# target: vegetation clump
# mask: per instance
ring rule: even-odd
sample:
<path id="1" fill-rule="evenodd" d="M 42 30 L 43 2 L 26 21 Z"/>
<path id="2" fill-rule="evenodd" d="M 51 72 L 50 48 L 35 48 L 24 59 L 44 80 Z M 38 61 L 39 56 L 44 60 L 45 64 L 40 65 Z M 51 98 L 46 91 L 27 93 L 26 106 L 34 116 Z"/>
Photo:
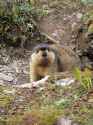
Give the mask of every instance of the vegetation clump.
<path id="1" fill-rule="evenodd" d="M 41 41 L 41 36 L 38 28 L 35 21 L 36 21 L 44 15 L 46 15 L 47 14 L 45 10 L 41 8 L 38 8 L 38 9 L 30 2 L 26 2 L 26 1 L 22 3 L 13 1 L 7 2 L 9 1 L 0 1 L 0 37 L 1 43 L 4 43 L 11 46 L 15 46 L 17 47 L 19 46 L 24 47 L 25 45 L 25 44 L 29 43 L 30 46 L 31 42 L 33 43 L 36 42 Z"/>

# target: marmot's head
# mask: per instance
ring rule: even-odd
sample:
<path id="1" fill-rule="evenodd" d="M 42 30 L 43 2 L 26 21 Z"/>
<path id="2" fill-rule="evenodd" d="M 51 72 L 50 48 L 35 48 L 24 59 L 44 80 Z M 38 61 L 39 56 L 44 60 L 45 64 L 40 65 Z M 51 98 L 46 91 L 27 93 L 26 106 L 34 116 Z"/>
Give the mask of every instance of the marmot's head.
<path id="1" fill-rule="evenodd" d="M 55 53 L 52 48 L 50 48 L 48 44 L 41 44 L 35 47 L 31 56 L 31 60 L 34 65 L 44 67 L 48 67 L 52 65 L 54 63 L 55 59 Z"/>

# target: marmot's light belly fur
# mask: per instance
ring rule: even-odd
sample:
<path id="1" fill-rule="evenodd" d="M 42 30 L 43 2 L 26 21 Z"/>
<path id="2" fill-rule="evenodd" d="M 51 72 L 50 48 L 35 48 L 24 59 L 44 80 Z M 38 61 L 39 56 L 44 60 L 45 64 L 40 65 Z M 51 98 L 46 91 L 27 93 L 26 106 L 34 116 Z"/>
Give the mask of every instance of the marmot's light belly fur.
<path id="1" fill-rule="evenodd" d="M 31 56 L 30 63 L 30 77 L 31 81 L 35 81 L 39 80 L 47 75 L 50 75 L 55 73 L 56 72 L 60 72 L 69 71 L 76 66 L 77 66 L 78 62 L 78 60 L 74 53 L 71 49 L 63 47 L 60 46 L 62 45 L 56 44 L 41 44 L 36 47 L 35 47 Z"/>

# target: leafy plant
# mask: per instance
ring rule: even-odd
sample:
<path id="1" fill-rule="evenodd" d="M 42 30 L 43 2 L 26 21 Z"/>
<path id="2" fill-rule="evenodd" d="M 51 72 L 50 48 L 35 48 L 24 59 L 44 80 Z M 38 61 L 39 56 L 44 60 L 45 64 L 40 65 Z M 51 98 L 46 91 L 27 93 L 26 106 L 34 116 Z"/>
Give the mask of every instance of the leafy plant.
<path id="1" fill-rule="evenodd" d="M 8 3 L 4 1 L 0 1 L 0 37 L 1 43 L 4 43 L 11 46 L 11 45 L 14 46 L 20 46 L 25 44 L 23 43 L 28 43 L 29 45 L 29 42 L 40 41 L 41 36 L 38 27 L 37 29 L 36 21 L 48 13 L 48 11 L 42 8 L 37 8 L 30 2 L 25 2 L 27 1 L 20 3 L 18 3 L 13 0 L 14 1 L 12 1 Z"/>
<path id="2" fill-rule="evenodd" d="M 52 125 L 56 120 L 58 118 L 61 116 L 62 116 L 63 112 L 60 108 L 59 110 L 56 106 L 46 106 L 48 107 L 43 107 L 39 109 L 32 109 L 32 111 L 30 112 L 25 112 L 24 114 L 23 121 L 24 125 L 27 125 L 28 121 L 30 121 L 32 122 L 34 121 L 34 123 L 31 124 L 36 125 Z M 32 119 L 33 120 L 33 121 L 32 121 L 30 120 Z"/>
<path id="3" fill-rule="evenodd" d="M 78 81 L 79 79 L 79 81 L 81 84 L 81 86 L 82 84 L 85 89 L 90 89 L 92 86 L 92 74 L 90 70 L 86 69 L 84 70 L 86 71 L 82 71 L 78 68 L 75 68 L 74 73 L 75 76 Z"/>
<path id="4" fill-rule="evenodd" d="M 93 3 L 93 0 L 81 0 L 81 2 L 85 4 L 89 4 Z"/>

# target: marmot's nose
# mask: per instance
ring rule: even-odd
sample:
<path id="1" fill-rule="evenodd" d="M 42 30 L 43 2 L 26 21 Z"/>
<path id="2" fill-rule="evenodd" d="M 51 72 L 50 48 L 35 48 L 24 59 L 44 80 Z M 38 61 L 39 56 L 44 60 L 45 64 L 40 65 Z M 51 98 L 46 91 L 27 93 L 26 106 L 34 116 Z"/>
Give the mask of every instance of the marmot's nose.
<path id="1" fill-rule="evenodd" d="M 47 53 L 45 52 L 43 52 L 42 55 L 43 57 L 47 57 Z"/>

